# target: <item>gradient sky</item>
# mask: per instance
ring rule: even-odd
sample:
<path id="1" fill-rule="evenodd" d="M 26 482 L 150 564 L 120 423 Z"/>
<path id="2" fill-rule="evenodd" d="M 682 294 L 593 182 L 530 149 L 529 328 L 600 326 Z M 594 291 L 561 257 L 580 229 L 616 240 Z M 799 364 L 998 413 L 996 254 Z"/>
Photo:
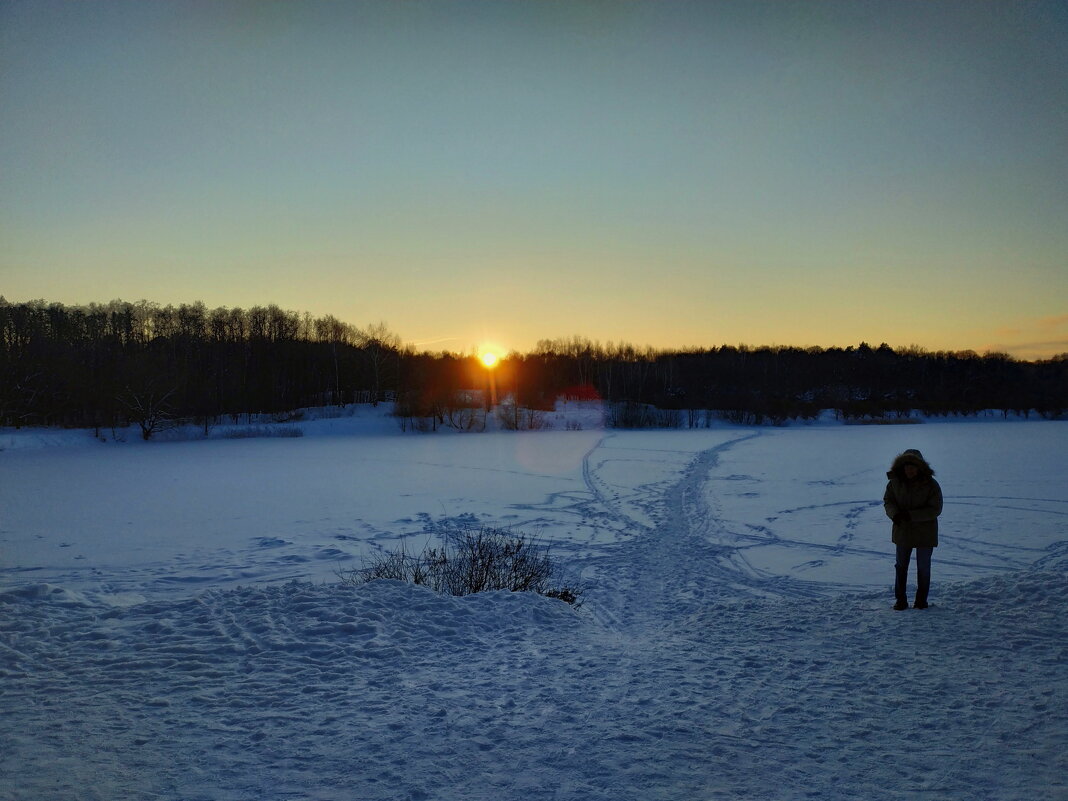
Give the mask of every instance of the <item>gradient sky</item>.
<path id="1" fill-rule="evenodd" d="M 361 324 L 384 320 L 408 342 L 461 351 L 486 341 L 525 351 L 542 338 L 579 336 L 667 347 L 730 344 L 850 345 L 863 341 L 941 349 L 999 349 L 1027 359 L 1068 351 L 1068 5 L 1063 2 L 506 2 L 41 2 L 0 2 L 0 291 L 10 302 L 40 298 L 72 304 L 117 299 L 246 307 L 269 303 Z"/>

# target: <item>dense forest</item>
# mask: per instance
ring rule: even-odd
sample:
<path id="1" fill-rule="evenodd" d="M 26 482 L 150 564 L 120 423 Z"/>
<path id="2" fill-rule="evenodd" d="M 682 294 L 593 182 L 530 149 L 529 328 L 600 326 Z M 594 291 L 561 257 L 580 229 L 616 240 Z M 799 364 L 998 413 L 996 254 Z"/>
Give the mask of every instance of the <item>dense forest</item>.
<path id="1" fill-rule="evenodd" d="M 69 306 L 41 301 L 11 304 L 0 297 L 0 426 L 41 425 L 102 428 L 138 424 L 145 439 L 179 421 L 209 426 L 253 413 L 284 416 L 304 407 L 390 400 L 403 426 L 476 428 L 492 405 L 513 428 L 537 427 L 539 410 L 548 410 L 559 397 L 604 400 L 611 426 L 706 426 L 716 419 L 761 424 L 812 418 L 827 408 L 850 420 L 905 418 L 916 411 L 928 415 L 973 414 L 985 409 L 1060 418 L 1068 407 L 1068 353 L 1047 361 L 1023 362 L 999 353 L 945 352 L 879 347 L 813 348 L 728 346 L 672 351 L 593 342 L 579 337 L 543 341 L 529 354 L 510 353 L 491 373 L 472 355 L 417 352 L 381 323 L 359 328 L 329 316 L 316 318 L 274 306 L 208 309 L 203 303 L 162 306 L 144 301 Z"/>

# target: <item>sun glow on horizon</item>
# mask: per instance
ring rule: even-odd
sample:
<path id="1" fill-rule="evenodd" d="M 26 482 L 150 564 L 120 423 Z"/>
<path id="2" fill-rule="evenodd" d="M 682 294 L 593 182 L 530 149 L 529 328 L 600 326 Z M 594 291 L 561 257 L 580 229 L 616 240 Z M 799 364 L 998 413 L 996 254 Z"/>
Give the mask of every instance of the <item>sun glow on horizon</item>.
<path id="1" fill-rule="evenodd" d="M 495 368 L 499 362 L 499 357 L 495 352 L 488 350 L 484 350 L 479 357 L 482 365 L 488 369 Z"/>

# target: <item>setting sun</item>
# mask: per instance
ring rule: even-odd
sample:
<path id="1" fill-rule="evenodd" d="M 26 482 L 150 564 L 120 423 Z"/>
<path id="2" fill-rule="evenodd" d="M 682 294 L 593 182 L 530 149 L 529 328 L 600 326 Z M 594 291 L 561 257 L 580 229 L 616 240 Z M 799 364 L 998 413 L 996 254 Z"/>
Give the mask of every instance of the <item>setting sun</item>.
<path id="1" fill-rule="evenodd" d="M 483 365 L 487 368 L 493 368 L 499 363 L 499 358 L 496 353 L 490 351 L 486 351 L 481 354 L 480 359 Z"/>

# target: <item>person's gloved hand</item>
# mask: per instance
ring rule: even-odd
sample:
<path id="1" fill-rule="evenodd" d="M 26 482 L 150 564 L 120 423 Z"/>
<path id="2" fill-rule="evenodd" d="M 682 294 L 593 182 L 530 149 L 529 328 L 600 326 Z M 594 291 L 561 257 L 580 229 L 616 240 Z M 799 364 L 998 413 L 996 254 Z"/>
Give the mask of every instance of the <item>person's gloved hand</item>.
<path id="1" fill-rule="evenodd" d="M 893 522 L 898 524 L 910 522 L 912 518 L 910 513 L 906 510 L 902 510 L 897 513 L 893 518 Z"/>

